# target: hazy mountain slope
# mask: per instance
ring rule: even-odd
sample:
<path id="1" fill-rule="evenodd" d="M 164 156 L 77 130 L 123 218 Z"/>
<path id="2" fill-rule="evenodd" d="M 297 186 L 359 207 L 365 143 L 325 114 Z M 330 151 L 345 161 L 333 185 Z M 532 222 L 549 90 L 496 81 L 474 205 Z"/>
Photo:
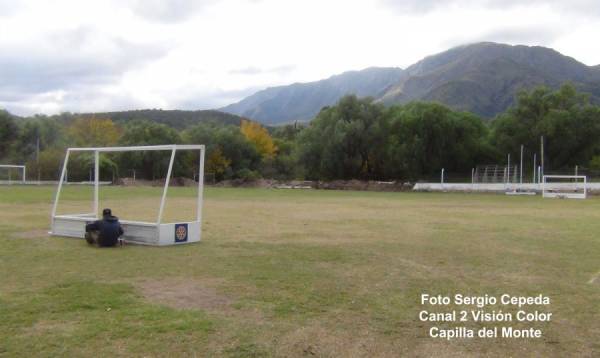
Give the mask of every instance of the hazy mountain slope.
<path id="1" fill-rule="evenodd" d="M 319 112 L 322 107 L 334 104 L 338 99 L 347 94 L 355 94 L 360 97 L 369 96 L 376 97 L 383 94 L 388 87 L 402 79 L 403 70 L 398 68 L 369 68 L 364 70 L 347 72 L 320 81 L 305 83 L 297 83 L 287 86 L 272 87 L 256 93 L 237 103 L 226 106 L 219 110 L 251 118 L 269 124 L 283 123 L 298 120 L 310 120 Z"/>
<path id="2" fill-rule="evenodd" d="M 470 111 L 489 118 L 505 110 L 514 103 L 515 95 L 520 89 L 529 89 L 541 85 L 556 88 L 567 82 L 573 83 L 579 90 L 590 93 L 592 101 L 600 103 L 600 66 L 587 66 L 550 48 L 508 45 L 484 42 L 454 48 L 438 54 L 427 57 L 404 70 L 396 68 L 371 68 L 361 71 L 347 72 L 321 81 L 269 88 L 221 109 L 227 112 L 245 116 L 269 124 L 274 124 L 313 118 L 323 106 L 334 104 L 343 95 L 353 93 L 359 96 L 370 96 L 385 104 L 405 103 L 416 100 L 437 101 L 456 109 Z"/>
<path id="3" fill-rule="evenodd" d="M 417 100 L 438 101 L 456 109 L 465 110 L 489 117 L 503 111 L 514 102 L 514 96 L 518 90 L 544 85 L 556 88 L 566 82 L 571 82 L 582 90 L 591 91 L 595 100 L 599 95 L 600 73 L 596 70 L 548 48 L 538 47 L 514 46 L 491 43 L 480 43 L 471 45 L 458 47 L 424 59 L 406 69 L 406 76 L 388 89 L 379 100 L 386 104 L 401 103 Z"/>

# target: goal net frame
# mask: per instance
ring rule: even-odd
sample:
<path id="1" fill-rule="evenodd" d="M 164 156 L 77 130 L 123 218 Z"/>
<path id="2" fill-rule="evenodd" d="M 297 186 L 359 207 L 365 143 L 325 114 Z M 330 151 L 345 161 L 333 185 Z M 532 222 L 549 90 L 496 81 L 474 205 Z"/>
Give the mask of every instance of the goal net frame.
<path id="1" fill-rule="evenodd" d="M 27 183 L 26 182 L 26 166 L 24 165 L 1 164 L 0 164 L 0 169 L 4 168 L 8 169 L 9 176 L 7 181 L 1 181 L 6 183 L 11 184 L 14 182 L 19 182 L 23 184 Z M 20 169 L 22 176 L 21 175 L 21 180 L 15 181 L 12 180 L 10 175 L 11 171 L 10 170 L 12 169 Z"/>
<path id="2" fill-rule="evenodd" d="M 201 240 L 201 231 L 203 196 L 204 178 L 204 167 L 205 145 L 171 145 L 112 147 L 68 148 L 66 152 L 60 178 L 56 192 L 51 214 L 51 235 L 79 238 L 84 238 L 86 223 L 99 219 L 100 154 L 105 153 L 143 151 L 170 151 L 171 155 L 163 189 L 157 218 L 155 222 L 120 220 L 124 232 L 122 239 L 127 242 L 149 245 L 161 246 L 197 242 Z M 163 221 L 163 214 L 176 153 L 180 151 L 195 151 L 199 151 L 199 158 L 197 205 L 196 220 L 165 223 Z M 57 210 L 70 156 L 73 152 L 92 152 L 94 156 L 94 199 L 91 213 L 80 213 L 61 215 L 57 215 Z"/>
<path id="3" fill-rule="evenodd" d="M 583 175 L 543 175 L 542 190 L 543 198 L 557 198 L 580 199 L 586 199 L 587 195 L 587 177 Z M 558 182 L 548 182 L 547 179 L 573 179 L 577 182 L 568 182 L 564 183 Z M 582 189 L 582 192 L 577 191 Z"/>

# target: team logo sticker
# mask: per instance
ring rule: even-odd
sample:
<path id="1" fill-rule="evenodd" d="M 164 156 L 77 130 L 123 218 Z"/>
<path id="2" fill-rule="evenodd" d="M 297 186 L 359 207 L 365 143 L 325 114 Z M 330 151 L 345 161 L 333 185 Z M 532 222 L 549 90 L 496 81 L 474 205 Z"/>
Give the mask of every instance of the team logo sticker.
<path id="1" fill-rule="evenodd" d="M 175 224 L 175 242 L 186 242 L 188 239 L 188 224 Z"/>

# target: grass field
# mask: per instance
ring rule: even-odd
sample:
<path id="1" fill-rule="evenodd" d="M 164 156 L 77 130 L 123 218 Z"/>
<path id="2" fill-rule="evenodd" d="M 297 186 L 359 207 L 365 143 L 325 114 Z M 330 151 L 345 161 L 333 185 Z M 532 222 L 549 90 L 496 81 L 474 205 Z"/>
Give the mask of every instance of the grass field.
<path id="1" fill-rule="evenodd" d="M 600 356 L 600 277 L 600 223 L 600 198 L 577 201 L 491 195 L 235 189 L 206 189 L 202 243 L 164 248 L 132 246 L 110 249 L 90 249 L 83 240 L 47 237 L 52 187 L 0 187 L 0 356 L 230 356 L 234 357 L 299 356 Z M 427 338 L 430 323 L 418 321 L 420 293 L 442 294 L 497 295 L 507 293 L 518 296 L 544 294 L 551 297 L 552 322 L 533 325 L 544 330 L 541 339 L 458 339 L 449 341 Z M 153 217 L 159 188 L 102 188 L 102 206 L 111 206 L 117 215 Z M 189 199 L 190 189 L 173 188 L 168 216 L 178 211 L 192 216 L 193 199 Z M 89 207 L 89 188 L 73 188 L 65 195 L 66 207 Z"/>

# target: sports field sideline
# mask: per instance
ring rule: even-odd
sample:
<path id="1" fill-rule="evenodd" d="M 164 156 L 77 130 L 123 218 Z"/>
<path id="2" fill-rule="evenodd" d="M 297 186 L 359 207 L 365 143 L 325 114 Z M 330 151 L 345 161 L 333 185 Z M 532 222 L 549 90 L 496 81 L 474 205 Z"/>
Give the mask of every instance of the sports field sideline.
<path id="1" fill-rule="evenodd" d="M 476 194 L 384 193 L 342 191 L 239 189 L 206 188 L 202 243 L 162 248 L 129 245 L 122 248 L 93 249 L 82 240 L 48 237 L 49 216 L 54 187 L 0 186 L 0 356 L 62 355 L 133 356 L 378 356 L 421 355 L 600 356 L 600 196 L 578 201 Z M 444 340 L 427 338 L 429 323 L 418 320 L 421 293 L 442 294 L 533 296 L 542 293 L 551 298 L 552 322 L 537 325 L 545 332 L 541 339 Z M 117 216 L 153 218 L 161 188 L 131 187 L 101 188 L 101 206 L 110 206 Z M 193 216 L 193 188 L 171 188 L 167 208 L 167 218 L 183 213 Z M 65 194 L 66 210 L 89 206 L 90 188 L 73 186 Z"/>

